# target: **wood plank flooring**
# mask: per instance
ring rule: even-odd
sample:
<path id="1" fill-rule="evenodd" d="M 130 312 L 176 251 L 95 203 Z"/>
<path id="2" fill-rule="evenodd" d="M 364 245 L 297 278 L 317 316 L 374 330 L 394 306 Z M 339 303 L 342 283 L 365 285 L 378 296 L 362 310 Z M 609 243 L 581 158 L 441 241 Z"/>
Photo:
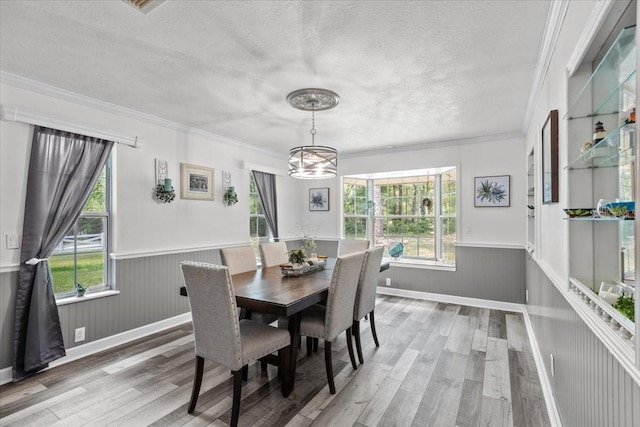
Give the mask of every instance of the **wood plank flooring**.
<path id="1" fill-rule="evenodd" d="M 376 324 L 381 347 L 375 348 L 367 322 L 361 322 L 364 364 L 354 371 L 350 365 L 344 334 L 332 346 L 337 395 L 331 395 L 326 384 L 322 343 L 319 352 L 308 358 L 303 350 L 299 355 L 295 389 L 287 399 L 282 397 L 275 367 L 263 374 L 258 363 L 249 366 L 249 380 L 243 385 L 240 426 L 280 426 L 295 427 L 318 426 L 470 426 L 549 426 L 549 420 L 536 368 L 521 314 L 390 296 L 378 296 L 376 308 Z M 229 370 L 207 361 L 199 400 L 194 415 L 187 414 L 194 367 L 192 325 L 184 325 L 41 373 L 22 382 L 0 386 L 0 425 L 121 426 L 224 426 L 230 422 L 232 379 Z"/>

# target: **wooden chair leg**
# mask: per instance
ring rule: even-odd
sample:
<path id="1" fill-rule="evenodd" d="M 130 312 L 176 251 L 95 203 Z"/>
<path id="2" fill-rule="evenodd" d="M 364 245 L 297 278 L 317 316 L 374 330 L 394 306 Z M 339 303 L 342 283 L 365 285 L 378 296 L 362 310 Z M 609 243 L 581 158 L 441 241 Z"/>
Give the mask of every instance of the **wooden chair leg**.
<path id="1" fill-rule="evenodd" d="M 312 354 L 313 340 L 315 340 L 311 337 L 307 336 L 306 339 L 306 343 L 307 357 L 310 357 Z"/>
<path id="2" fill-rule="evenodd" d="M 319 338 L 314 338 L 313 341 L 313 351 L 316 352 L 318 351 L 319 343 Z"/>
<path id="3" fill-rule="evenodd" d="M 232 409 L 232 415 L 230 425 L 232 427 L 236 427 L 238 423 L 240 409 L 241 397 L 241 390 L 243 378 L 243 371 L 247 366 L 246 364 L 243 368 L 237 371 L 233 372 L 234 380 L 233 398 Z"/>
<path id="4" fill-rule="evenodd" d="M 375 344 L 376 344 L 376 347 L 379 347 L 379 344 L 375 326 L 375 322 L 374 311 L 371 311 L 369 314 L 371 329 Z"/>
<path id="5" fill-rule="evenodd" d="M 364 362 L 361 343 L 360 330 L 360 321 L 358 320 L 354 320 L 352 326 L 352 334 L 354 335 L 356 344 L 356 348 L 360 364 L 363 364 Z"/>
<path id="6" fill-rule="evenodd" d="M 193 384 L 191 400 L 188 409 L 188 413 L 190 414 L 194 412 L 198 397 L 201 385 L 203 374 L 204 358 L 196 356 L 196 363 Z"/>
<path id="7" fill-rule="evenodd" d="M 261 361 L 261 368 L 262 372 L 266 372 L 268 368 L 268 365 L 266 361 Z"/>
<path id="8" fill-rule="evenodd" d="M 357 371 L 357 363 L 356 363 L 354 355 L 352 338 L 351 327 L 350 327 L 346 329 L 347 341 L 347 346 L 349 354 L 353 369 Z"/>
<path id="9" fill-rule="evenodd" d="M 334 381 L 332 365 L 331 342 L 326 340 L 324 344 L 325 358 L 325 364 L 327 376 L 330 391 L 331 395 L 336 393 Z"/>

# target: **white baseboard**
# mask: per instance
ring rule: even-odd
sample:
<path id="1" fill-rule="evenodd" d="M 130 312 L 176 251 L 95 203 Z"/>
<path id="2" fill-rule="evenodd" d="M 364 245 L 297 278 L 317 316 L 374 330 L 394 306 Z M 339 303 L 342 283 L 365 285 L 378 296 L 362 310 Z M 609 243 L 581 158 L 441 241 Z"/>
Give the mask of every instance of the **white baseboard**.
<path id="1" fill-rule="evenodd" d="M 390 295 L 418 299 L 469 306 L 516 312 L 524 313 L 526 305 L 522 304 L 505 302 L 465 297 L 425 292 L 377 286 L 377 294 Z"/>
<path id="2" fill-rule="evenodd" d="M 550 382 L 547 375 L 545 366 L 537 342 L 526 307 L 523 315 L 525 324 L 537 370 L 545 401 L 550 422 L 552 427 L 563 427 L 553 394 Z"/>
<path id="3" fill-rule="evenodd" d="M 138 339 L 191 321 L 191 313 L 189 312 L 177 316 L 130 330 L 66 350 L 66 356 L 50 363 L 48 369 L 88 356 L 131 341 Z M 8 383 L 12 381 L 12 367 L 0 369 L 0 385 Z"/>

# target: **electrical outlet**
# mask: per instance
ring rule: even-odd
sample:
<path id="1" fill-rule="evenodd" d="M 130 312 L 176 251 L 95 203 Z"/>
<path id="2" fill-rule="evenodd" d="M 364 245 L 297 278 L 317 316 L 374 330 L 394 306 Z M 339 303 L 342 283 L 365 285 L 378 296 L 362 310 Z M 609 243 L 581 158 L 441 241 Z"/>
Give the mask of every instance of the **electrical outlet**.
<path id="1" fill-rule="evenodd" d="M 7 234 L 6 237 L 6 248 L 9 249 L 19 249 L 20 245 L 17 234 Z"/>
<path id="2" fill-rule="evenodd" d="M 555 364 L 554 355 L 552 354 L 550 354 L 550 365 L 551 375 L 554 379 L 555 377 Z"/>
<path id="3" fill-rule="evenodd" d="M 525 302 L 528 303 L 529 301 L 529 295 L 528 290 L 525 290 Z"/>
<path id="4" fill-rule="evenodd" d="M 80 327 L 82 328 L 76 328 L 75 331 L 75 341 L 73 342 L 80 342 L 85 340 L 85 327 Z"/>
<path id="5" fill-rule="evenodd" d="M 391 286 L 391 280 L 390 278 L 386 278 L 386 286 Z"/>

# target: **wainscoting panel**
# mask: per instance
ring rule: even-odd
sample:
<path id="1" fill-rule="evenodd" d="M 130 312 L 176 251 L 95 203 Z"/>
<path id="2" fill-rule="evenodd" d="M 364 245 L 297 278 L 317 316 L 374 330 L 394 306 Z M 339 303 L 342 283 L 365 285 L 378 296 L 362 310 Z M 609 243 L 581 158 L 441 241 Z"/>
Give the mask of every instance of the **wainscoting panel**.
<path id="1" fill-rule="evenodd" d="M 120 293 L 109 297 L 93 299 L 58 307 L 65 345 L 67 349 L 179 315 L 189 311 L 188 299 L 179 295 L 179 288 L 183 283 L 179 266 L 181 261 L 188 260 L 221 264 L 221 259 L 218 249 L 211 250 L 117 260 L 115 268 L 116 288 Z M 18 272 L 0 273 L 0 299 L 2 314 L 0 321 L 1 334 L 0 369 L 10 367 L 12 362 L 13 319 L 15 307 L 15 292 L 18 281 Z M 74 343 L 75 328 L 85 327 L 85 341 Z"/>
<path id="2" fill-rule="evenodd" d="M 382 273 L 379 286 L 386 287 L 385 278 L 391 278 L 391 287 L 402 289 L 467 297 L 515 303 L 525 303 L 525 260 L 528 255 L 523 248 L 508 248 L 462 247 L 458 246 L 456 250 L 456 271 L 449 271 L 401 267 L 396 267 L 392 265 L 390 269 Z"/>
<path id="3" fill-rule="evenodd" d="M 599 427 L 603 426 L 632 427 L 640 426 L 640 387 L 577 314 L 534 260 L 528 260 L 526 264 L 527 287 L 529 294 L 528 312 L 562 421 L 564 426 Z M 555 377 L 552 376 L 551 355 L 553 355 Z"/>

